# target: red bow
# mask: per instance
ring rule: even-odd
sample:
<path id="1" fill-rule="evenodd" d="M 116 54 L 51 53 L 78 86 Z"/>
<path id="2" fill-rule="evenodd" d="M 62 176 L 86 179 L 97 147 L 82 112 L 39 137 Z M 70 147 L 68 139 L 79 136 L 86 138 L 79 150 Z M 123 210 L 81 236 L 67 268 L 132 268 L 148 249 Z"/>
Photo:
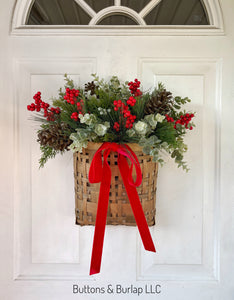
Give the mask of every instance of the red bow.
<path id="1" fill-rule="evenodd" d="M 102 254 L 104 237 L 107 214 L 111 181 L 111 169 L 108 163 L 107 159 L 111 151 L 118 152 L 118 165 L 134 215 L 145 249 L 149 251 L 156 252 L 154 245 L 145 217 L 137 191 L 136 187 L 140 185 L 142 181 L 142 175 L 138 159 L 135 154 L 127 144 L 122 145 L 114 143 L 105 142 L 96 152 L 91 163 L 89 174 L 89 179 L 90 183 L 96 183 L 101 182 L 99 196 L 96 219 L 91 262 L 90 271 L 90 275 L 92 275 L 100 272 Z M 135 183 L 132 177 L 133 166 L 135 166 L 136 174 L 136 178 Z M 131 162 L 131 167 L 127 161 L 127 157 Z M 102 162 L 102 150 L 104 159 Z"/>

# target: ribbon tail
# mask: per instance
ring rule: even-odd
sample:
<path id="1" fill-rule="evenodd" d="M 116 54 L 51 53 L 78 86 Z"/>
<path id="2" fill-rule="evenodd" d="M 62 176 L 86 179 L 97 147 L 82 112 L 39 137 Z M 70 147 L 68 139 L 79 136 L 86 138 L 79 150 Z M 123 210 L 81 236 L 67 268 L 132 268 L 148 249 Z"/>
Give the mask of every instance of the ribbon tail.
<path id="1" fill-rule="evenodd" d="M 126 159 L 123 155 L 119 155 L 119 160 L 118 165 L 127 193 L 133 212 L 136 222 L 145 250 L 156 252 L 154 244 L 152 239 L 144 213 L 141 204 L 138 193 L 137 192 L 136 187 L 130 184 L 128 178 L 130 170 L 129 167 L 128 163 Z"/>
<path id="2" fill-rule="evenodd" d="M 90 275 L 92 275 L 100 272 L 101 263 L 102 257 L 103 246 L 105 230 L 106 222 L 108 207 L 109 199 L 109 195 L 111 180 L 111 171 L 109 166 L 106 160 L 104 160 L 103 170 L 102 175 L 102 179 L 100 187 L 99 197 L 97 211 L 95 227 L 94 238 L 93 242 L 92 255 L 90 269 Z"/>

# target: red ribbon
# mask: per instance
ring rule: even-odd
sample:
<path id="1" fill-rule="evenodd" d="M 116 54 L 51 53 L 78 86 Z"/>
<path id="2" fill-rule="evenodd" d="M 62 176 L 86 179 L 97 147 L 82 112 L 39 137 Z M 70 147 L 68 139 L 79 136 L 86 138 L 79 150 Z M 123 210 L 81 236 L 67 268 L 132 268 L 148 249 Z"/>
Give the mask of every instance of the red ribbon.
<path id="1" fill-rule="evenodd" d="M 111 151 L 118 153 L 118 165 L 133 212 L 144 247 L 148 251 L 156 252 L 154 245 L 147 223 L 136 188 L 136 187 L 140 185 L 142 181 L 142 175 L 138 158 L 128 145 L 122 145 L 114 143 L 105 142 L 96 152 L 91 163 L 89 174 L 89 179 L 90 183 L 96 183 L 101 182 L 100 188 L 94 236 L 90 271 L 90 275 L 92 275 L 100 272 L 104 237 L 107 214 L 108 209 L 110 185 L 111 185 L 111 169 L 108 163 L 107 159 Z M 136 180 L 134 181 L 132 176 L 133 166 L 135 166 L 136 174 Z M 128 158 L 131 163 L 130 168 L 127 159 Z M 102 150 L 104 159 L 102 162 Z"/>

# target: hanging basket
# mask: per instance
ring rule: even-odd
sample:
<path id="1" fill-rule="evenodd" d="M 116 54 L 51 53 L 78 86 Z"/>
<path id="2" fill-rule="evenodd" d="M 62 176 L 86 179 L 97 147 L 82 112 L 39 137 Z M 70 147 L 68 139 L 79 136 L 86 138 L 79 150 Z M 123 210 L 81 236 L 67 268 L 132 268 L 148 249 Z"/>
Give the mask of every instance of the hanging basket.
<path id="1" fill-rule="evenodd" d="M 98 201 L 99 195 L 100 183 L 94 183 L 90 184 L 88 177 L 90 165 L 93 157 L 95 153 L 101 145 L 101 143 L 91 143 L 90 141 L 87 148 L 81 153 L 78 152 L 74 153 L 74 168 L 75 190 L 75 202 L 76 224 L 81 225 L 95 225 Z M 115 152 L 111 152 L 108 158 L 112 173 L 111 178 L 111 183 L 109 197 L 109 203 L 107 217 L 107 225 L 121 225 L 136 226 L 136 223 L 120 173 L 117 163 L 118 154 Z M 128 144 L 138 157 L 142 173 L 142 184 L 137 189 L 148 226 L 153 226 L 155 223 L 155 213 L 157 178 L 158 168 L 158 164 L 152 161 L 152 157 L 143 153 L 141 147 L 137 144 Z M 135 176 L 134 171 L 132 176 Z"/>

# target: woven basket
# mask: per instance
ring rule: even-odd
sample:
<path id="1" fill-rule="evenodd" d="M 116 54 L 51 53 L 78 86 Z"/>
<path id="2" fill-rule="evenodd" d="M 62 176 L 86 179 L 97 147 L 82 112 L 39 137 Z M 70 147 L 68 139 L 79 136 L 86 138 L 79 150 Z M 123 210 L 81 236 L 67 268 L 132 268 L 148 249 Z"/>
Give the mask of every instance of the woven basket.
<path id="1" fill-rule="evenodd" d="M 74 152 L 74 167 L 75 189 L 75 202 L 76 224 L 81 225 L 95 225 L 99 193 L 100 183 L 90 184 L 88 178 L 89 170 L 92 159 L 95 153 L 102 144 L 96 143 L 89 143 L 87 148 L 83 149 L 83 153 Z M 112 172 L 107 219 L 107 224 L 112 225 L 121 225 L 136 226 L 135 220 L 120 173 L 117 163 L 117 153 L 111 152 L 108 159 Z M 158 168 L 158 164 L 152 161 L 151 156 L 143 154 L 141 147 L 137 144 L 129 144 L 132 150 L 134 151 L 138 158 L 142 172 L 142 184 L 137 189 L 147 222 L 149 226 L 153 226 L 155 223 L 155 211 L 157 178 Z"/>

